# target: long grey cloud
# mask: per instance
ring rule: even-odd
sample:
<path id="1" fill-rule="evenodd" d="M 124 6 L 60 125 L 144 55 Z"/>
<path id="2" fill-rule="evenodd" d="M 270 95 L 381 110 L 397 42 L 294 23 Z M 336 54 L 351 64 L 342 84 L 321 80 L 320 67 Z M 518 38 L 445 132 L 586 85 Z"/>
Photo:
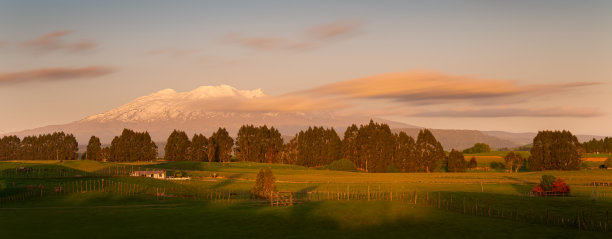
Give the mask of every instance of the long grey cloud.
<path id="1" fill-rule="evenodd" d="M 71 41 L 66 40 L 65 37 L 73 33 L 73 31 L 62 30 L 64 31 L 59 31 L 51 32 L 30 40 L 23 42 L 22 45 L 29 47 L 42 52 L 47 52 L 59 50 L 67 50 L 73 52 L 79 52 L 88 50 L 93 48 L 97 46 L 97 43 L 89 40 L 85 40 Z"/>
<path id="2" fill-rule="evenodd" d="M 466 118 L 470 117 L 487 118 L 510 117 L 595 117 L 604 115 L 598 109 L 590 108 L 570 108 L 565 107 L 561 108 L 496 108 L 480 109 L 458 110 L 450 109 L 438 111 L 427 111 L 410 114 L 408 116 L 425 117 L 457 117 Z"/>
<path id="3" fill-rule="evenodd" d="M 15 84 L 31 82 L 58 81 L 76 79 L 85 79 L 102 76 L 112 73 L 114 70 L 111 68 L 103 66 L 87 66 L 89 67 L 73 68 L 48 68 L 28 70 L 26 71 L 8 72 L 0 73 L 0 84 Z"/>

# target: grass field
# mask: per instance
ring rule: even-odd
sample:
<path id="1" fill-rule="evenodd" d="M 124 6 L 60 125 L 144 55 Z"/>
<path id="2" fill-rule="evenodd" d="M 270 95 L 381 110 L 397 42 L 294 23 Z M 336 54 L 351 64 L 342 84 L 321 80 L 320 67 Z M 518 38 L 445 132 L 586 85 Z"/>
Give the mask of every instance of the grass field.
<path id="1" fill-rule="evenodd" d="M 317 202 L 301 204 L 290 207 L 271 207 L 250 203 L 227 204 L 180 201 L 149 201 L 138 198 L 117 198 L 92 193 L 75 197 L 61 198 L 17 204 L 10 208 L 1 208 L 0 224 L 4 227 L 2 234 L 8 238 L 131 238 L 135 236 L 149 238 L 349 238 L 460 238 L 468 236 L 476 238 L 515 238 L 519 237 L 538 238 L 607 238 L 606 233 L 580 232 L 574 229 L 519 223 L 507 220 L 464 215 L 427 208 L 422 208 L 399 202 Z"/>
<path id="2" fill-rule="evenodd" d="M 113 227 L 112 231 L 96 233 L 90 237 L 107 237 L 136 230 L 143 236 L 158 237 L 178 236 L 183 238 L 209 236 L 230 237 L 243 237 L 249 235 L 255 237 L 358 237 L 397 236 L 411 233 L 418 237 L 444 236 L 507 237 L 529 236 L 536 237 L 609 237 L 610 233 L 578 232 L 575 227 L 566 228 L 556 225 L 542 225 L 544 214 L 555 220 L 570 220 L 583 213 L 594 224 L 605 221 L 606 213 L 612 210 L 612 187 L 592 187 L 586 185 L 593 182 L 612 182 L 612 170 L 553 171 L 512 173 L 497 172 L 437 173 L 366 173 L 333 171 L 278 164 L 178 162 L 128 165 L 87 161 L 57 162 L 32 161 L 28 162 L 0 162 L 0 189 L 5 184 L 6 190 L 0 190 L 0 198 L 17 193 L 34 194 L 29 200 L 12 200 L 0 202 L 0 225 L 9 225 L 5 235 L 16 235 L 21 232 L 28 237 L 38 237 L 41 231 L 26 231 L 27 221 L 37 222 L 50 221 L 40 230 L 56 236 L 81 237 L 90 231 Z M 253 187 L 258 169 L 268 167 L 274 171 L 278 191 L 290 191 L 295 193 L 297 205 L 290 207 L 270 207 L 265 202 L 249 200 L 248 191 Z M 572 188 L 572 196 L 546 198 L 525 196 L 544 174 L 550 174 L 564 179 Z M 137 177 L 107 177 L 106 172 L 143 169 L 152 168 L 183 171 L 193 178 L 188 181 L 171 181 Z M 26 188 L 42 184 L 46 190 L 61 186 L 68 192 L 57 194 L 47 192 L 42 199 Z M 165 198 L 160 200 L 154 196 L 136 193 L 125 193 L 126 186 L 128 191 L 149 192 L 160 189 L 169 195 L 185 195 L 192 199 Z M 491 217 L 472 215 L 468 211 L 475 206 L 489 209 Z M 24 175 L 15 171 L 15 167 L 31 167 L 34 171 Z M 518 223 L 511 216 L 519 210 L 521 217 Z M 106 188 L 104 193 L 99 192 L 103 177 Z M 373 194 L 373 201 L 365 201 L 365 195 Z M 209 200 L 213 193 L 223 200 Z M 418 205 L 413 205 L 415 193 L 418 197 Z M 70 230 L 64 225 L 73 225 L 76 229 Z M 450 229 L 440 233 L 439 227 Z M 230 195 L 232 200 L 226 200 L 224 195 Z"/>

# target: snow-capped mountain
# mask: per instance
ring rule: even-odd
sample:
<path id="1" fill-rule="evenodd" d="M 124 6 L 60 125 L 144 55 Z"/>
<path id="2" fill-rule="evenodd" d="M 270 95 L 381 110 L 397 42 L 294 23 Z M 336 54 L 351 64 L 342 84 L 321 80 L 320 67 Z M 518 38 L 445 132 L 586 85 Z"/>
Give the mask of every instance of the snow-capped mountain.
<path id="1" fill-rule="evenodd" d="M 163 142 L 174 129 L 184 130 L 190 135 L 197 133 L 202 133 L 208 136 L 220 127 L 225 127 L 232 135 L 236 135 L 239 128 L 246 124 L 275 126 L 284 135 L 292 135 L 311 126 L 320 126 L 333 127 L 341 134 L 349 124 L 366 124 L 371 119 L 366 116 L 351 117 L 341 116 L 332 111 L 298 111 L 276 110 L 271 102 L 279 101 L 274 97 L 266 95 L 261 89 L 247 90 L 240 90 L 227 85 L 218 86 L 202 86 L 187 92 L 178 92 L 172 89 L 164 89 L 146 96 L 140 97 L 117 108 L 70 123 L 62 125 L 54 125 L 13 133 L 19 136 L 33 135 L 61 131 L 74 134 L 80 144 L 86 144 L 92 135 L 100 137 L 103 143 L 110 143 L 113 137 L 120 134 L 124 127 L 139 131 L 147 131 L 152 135 L 153 140 Z M 376 121 L 389 124 L 393 128 L 411 128 L 415 126 L 375 118 Z"/>

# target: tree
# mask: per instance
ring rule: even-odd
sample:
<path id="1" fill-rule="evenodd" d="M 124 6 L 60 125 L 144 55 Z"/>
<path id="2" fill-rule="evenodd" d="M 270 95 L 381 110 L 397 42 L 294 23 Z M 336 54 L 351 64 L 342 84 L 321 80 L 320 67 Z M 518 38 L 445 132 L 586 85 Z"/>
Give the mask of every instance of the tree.
<path id="1" fill-rule="evenodd" d="M 465 172 L 467 167 L 467 164 L 464 157 L 463 153 L 459 151 L 453 149 L 450 153 L 448 157 L 448 164 L 447 168 L 449 172 Z"/>
<path id="2" fill-rule="evenodd" d="M 344 134 L 344 136 L 342 142 L 342 154 L 344 158 L 354 162 L 356 162 L 358 157 L 358 151 L 359 147 L 357 143 L 357 140 L 359 132 L 359 128 L 354 124 L 353 124 L 347 128 Z"/>
<path id="3" fill-rule="evenodd" d="M 473 156 L 473 158 L 472 156 L 468 164 L 468 168 L 473 169 L 478 167 L 476 157 Z"/>
<path id="4" fill-rule="evenodd" d="M 485 153 L 490 152 L 491 150 L 490 146 L 484 143 L 475 143 L 473 147 L 463 150 L 463 153 L 466 154 Z"/>
<path id="5" fill-rule="evenodd" d="M 204 135 L 200 134 L 195 134 L 192 138 L 191 143 L 188 149 L 188 159 L 191 161 L 208 161 L 208 140 Z"/>
<path id="6" fill-rule="evenodd" d="M 101 161 L 102 159 L 101 151 L 102 151 L 100 139 L 99 138 L 95 136 L 91 136 L 89 141 L 87 147 L 85 155 L 87 160 Z"/>
<path id="7" fill-rule="evenodd" d="M 262 199 L 269 198 L 273 192 L 276 192 L 275 179 L 273 172 L 268 168 L 264 169 L 260 169 L 257 175 L 256 181 L 254 186 L 251 191 L 251 196 L 254 198 L 258 198 Z"/>
<path id="8" fill-rule="evenodd" d="M 188 150 L 191 143 L 187 135 L 184 131 L 174 130 L 169 136 L 167 140 L 165 147 L 165 152 L 164 159 L 170 161 L 182 161 L 187 160 Z"/>
<path id="9" fill-rule="evenodd" d="M 405 132 L 401 132 L 396 135 L 395 159 L 399 167 L 400 171 L 405 172 L 416 172 L 418 169 L 417 165 L 416 152 L 416 143 L 414 139 L 410 136 L 408 136 Z"/>
<path id="10" fill-rule="evenodd" d="M 213 156 L 212 161 L 219 162 L 230 162 L 232 149 L 234 144 L 234 140 L 229 136 L 229 134 L 225 128 L 220 128 L 212 134 L 209 140 L 209 156 L 209 162 L 210 160 L 210 156 Z M 212 153 L 210 152 L 212 147 Z"/>
<path id="11" fill-rule="evenodd" d="M 528 160 L 529 166 L 531 170 L 579 170 L 581 165 L 580 155 L 579 150 L 582 146 L 571 132 L 563 130 L 565 131 L 540 131 L 534 139 L 533 142 L 533 146 L 530 151 L 531 155 Z"/>
<path id="12" fill-rule="evenodd" d="M 525 160 L 524 159 L 519 153 L 515 153 L 511 150 L 504 158 L 505 162 L 505 166 L 507 170 L 516 172 L 521 168 Z"/>
<path id="13" fill-rule="evenodd" d="M 424 129 L 419 132 L 417 139 L 416 148 L 418 160 L 417 163 L 418 170 L 424 172 L 428 172 L 436 170 L 440 168 L 442 162 L 446 156 L 440 142 L 437 141 L 433 135 L 428 129 Z"/>
<path id="14" fill-rule="evenodd" d="M 390 164 L 394 164 L 396 143 L 396 139 L 394 135 L 387 124 L 381 124 L 375 123 L 371 119 L 369 124 L 360 126 L 357 138 L 358 152 L 357 162 L 355 163 L 358 167 L 367 172 L 377 172 L 381 173 L 386 171 Z"/>
<path id="15" fill-rule="evenodd" d="M 297 144 L 298 138 L 297 133 L 288 143 L 284 144 L 282 149 L 280 158 L 281 162 L 279 163 L 296 164 L 297 164 L 298 147 Z"/>

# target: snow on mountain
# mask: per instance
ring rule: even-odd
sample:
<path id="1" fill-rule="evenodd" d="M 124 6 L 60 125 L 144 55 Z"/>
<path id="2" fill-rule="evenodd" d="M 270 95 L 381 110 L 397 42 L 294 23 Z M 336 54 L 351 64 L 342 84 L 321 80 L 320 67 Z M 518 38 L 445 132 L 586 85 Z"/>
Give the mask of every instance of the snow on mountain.
<path id="1" fill-rule="evenodd" d="M 219 108 L 220 104 L 207 104 L 221 101 L 226 103 L 231 102 L 241 101 L 264 97 L 266 96 L 261 89 L 249 90 L 239 90 L 227 85 L 221 85 L 219 86 L 202 86 L 188 92 L 178 92 L 172 89 L 165 89 L 149 95 L 138 98 L 124 105 L 112 110 L 99 114 L 88 117 L 83 121 L 92 121 L 105 122 L 115 120 L 125 122 L 151 122 L 173 120 L 179 120 L 184 121 L 208 116 L 212 116 L 211 112 L 229 111 L 225 109 Z"/>

